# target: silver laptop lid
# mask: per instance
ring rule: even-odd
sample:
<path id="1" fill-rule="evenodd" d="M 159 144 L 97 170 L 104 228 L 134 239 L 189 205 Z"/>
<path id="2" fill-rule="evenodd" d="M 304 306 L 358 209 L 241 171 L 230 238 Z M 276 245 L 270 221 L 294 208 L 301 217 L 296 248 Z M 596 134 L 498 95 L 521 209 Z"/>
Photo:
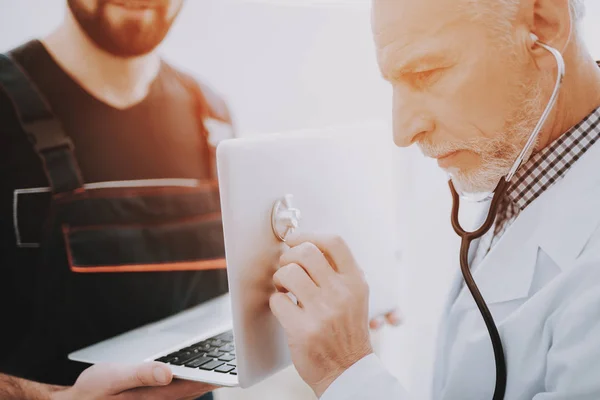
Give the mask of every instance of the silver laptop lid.
<path id="1" fill-rule="evenodd" d="M 273 292 L 272 277 L 285 244 L 275 237 L 271 223 L 271 214 L 274 203 L 286 195 L 293 195 L 293 205 L 302 212 L 298 232 L 336 233 L 345 239 L 366 274 L 371 287 L 370 314 L 376 315 L 394 308 L 396 304 L 395 287 L 397 283 L 393 277 L 397 270 L 395 218 L 393 179 L 393 145 L 391 131 L 386 125 L 368 125 L 284 133 L 224 141 L 218 146 L 217 154 L 229 281 L 240 385 L 247 388 L 291 363 L 284 334 L 268 306 L 268 299 Z"/>

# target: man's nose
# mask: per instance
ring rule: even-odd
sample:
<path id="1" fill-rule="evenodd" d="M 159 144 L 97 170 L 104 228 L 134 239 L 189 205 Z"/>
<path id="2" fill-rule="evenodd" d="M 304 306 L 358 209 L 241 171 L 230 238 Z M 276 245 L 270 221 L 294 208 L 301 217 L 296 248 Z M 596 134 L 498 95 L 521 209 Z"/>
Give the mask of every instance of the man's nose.
<path id="1" fill-rule="evenodd" d="M 406 92 L 402 92 L 399 90 L 394 90 L 393 101 L 393 113 L 394 141 L 397 146 L 402 147 L 407 147 L 419 141 L 422 137 L 431 132 L 435 129 L 435 124 L 432 118 L 428 117 L 428 113 L 426 113 L 418 96 L 412 96 Z"/>

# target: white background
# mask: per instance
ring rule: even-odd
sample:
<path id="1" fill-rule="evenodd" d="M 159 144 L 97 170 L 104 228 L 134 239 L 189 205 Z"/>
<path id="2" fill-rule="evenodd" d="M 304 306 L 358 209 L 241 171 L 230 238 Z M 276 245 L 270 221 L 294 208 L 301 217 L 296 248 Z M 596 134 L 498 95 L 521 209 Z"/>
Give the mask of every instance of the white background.
<path id="1" fill-rule="evenodd" d="M 370 32 L 368 8 L 356 5 L 364 0 L 347 0 L 346 6 L 323 6 L 324 0 L 311 2 L 322 6 L 305 7 L 307 0 L 244 1 L 240 0 L 188 0 L 183 12 L 161 50 L 167 59 L 210 83 L 228 99 L 241 133 L 245 135 L 366 120 L 390 118 L 390 91 L 378 74 Z M 443 176 L 431 162 L 424 160 L 412 150 L 398 150 L 398 194 L 401 211 L 398 225 L 405 251 L 401 279 L 399 286 L 406 323 L 403 328 L 386 330 L 378 337 L 384 361 L 412 390 L 416 399 L 426 398 L 433 338 L 442 295 L 453 272 L 457 241 L 449 227 L 449 198 Z M 64 0 L 0 0 L 0 51 L 5 51 L 31 38 L 43 36 L 59 23 L 64 12 Z M 292 390 L 298 398 L 311 398 L 293 378 L 279 376 L 251 392 L 234 394 L 236 399 L 260 399 L 293 398 Z M 600 60 L 600 0 L 587 0 L 588 15 L 582 31 L 592 53 Z"/>

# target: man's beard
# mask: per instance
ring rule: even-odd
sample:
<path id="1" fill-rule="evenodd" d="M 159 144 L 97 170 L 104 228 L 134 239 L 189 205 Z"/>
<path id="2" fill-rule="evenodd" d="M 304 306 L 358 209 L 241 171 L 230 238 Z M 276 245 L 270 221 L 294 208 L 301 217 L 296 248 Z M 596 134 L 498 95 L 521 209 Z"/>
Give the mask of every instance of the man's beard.
<path id="1" fill-rule="evenodd" d="M 163 41 L 170 29 L 178 11 L 169 17 L 169 2 L 164 1 L 154 6 L 152 10 L 154 16 L 151 24 L 144 21 L 124 21 L 118 26 L 111 23 L 107 15 L 106 8 L 111 3 L 107 0 L 98 0 L 98 5 L 95 12 L 91 13 L 80 4 L 78 0 L 68 0 L 69 7 L 78 24 L 90 39 L 101 49 L 115 56 L 126 58 L 140 56 L 151 52 Z"/>
<path id="2" fill-rule="evenodd" d="M 447 143 L 439 145 L 420 141 L 419 146 L 425 155 L 432 155 L 447 154 L 455 151 L 466 150 L 474 152 L 481 157 L 481 165 L 473 170 L 465 171 L 458 169 L 450 171 L 455 187 L 462 192 L 471 193 L 480 193 L 493 191 L 502 177 L 506 176 L 525 146 L 540 117 L 543 95 L 540 83 L 525 79 L 516 89 L 519 94 L 510 102 L 515 105 L 511 114 L 505 123 L 503 130 L 491 138 L 479 137 L 462 143 Z M 537 139 L 531 150 L 526 156 L 525 161 L 531 156 L 537 144 Z"/>

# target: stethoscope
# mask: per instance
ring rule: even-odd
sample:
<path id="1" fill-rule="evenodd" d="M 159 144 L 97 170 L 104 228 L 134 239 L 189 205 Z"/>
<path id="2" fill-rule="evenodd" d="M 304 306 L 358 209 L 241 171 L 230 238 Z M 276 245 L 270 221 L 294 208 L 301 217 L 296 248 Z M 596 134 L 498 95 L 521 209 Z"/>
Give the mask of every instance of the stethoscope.
<path id="1" fill-rule="evenodd" d="M 500 180 L 494 191 L 478 198 L 474 198 L 458 193 L 450 178 L 449 184 L 452 195 L 453 203 L 451 218 L 452 225 L 456 233 L 461 237 L 460 260 L 461 271 L 466 284 L 474 299 L 486 325 L 492 343 L 496 367 L 496 382 L 493 400 L 502 400 L 505 394 L 507 381 L 507 373 L 505 357 L 501 339 L 493 318 L 472 276 L 469 265 L 469 252 L 471 243 L 485 235 L 493 226 L 501 200 L 505 194 L 509 183 L 523 163 L 525 159 L 532 151 L 538 136 L 546 122 L 557 100 L 565 73 L 565 64 L 561 53 L 556 49 L 541 42 L 535 34 L 530 34 L 535 43 L 551 53 L 555 57 L 558 68 L 556 83 L 551 97 L 543 113 L 520 154 L 507 175 Z M 475 231 L 469 232 L 463 229 L 459 221 L 459 209 L 461 197 L 467 201 L 476 202 L 491 200 L 490 206 L 487 217 L 481 227 Z"/>

